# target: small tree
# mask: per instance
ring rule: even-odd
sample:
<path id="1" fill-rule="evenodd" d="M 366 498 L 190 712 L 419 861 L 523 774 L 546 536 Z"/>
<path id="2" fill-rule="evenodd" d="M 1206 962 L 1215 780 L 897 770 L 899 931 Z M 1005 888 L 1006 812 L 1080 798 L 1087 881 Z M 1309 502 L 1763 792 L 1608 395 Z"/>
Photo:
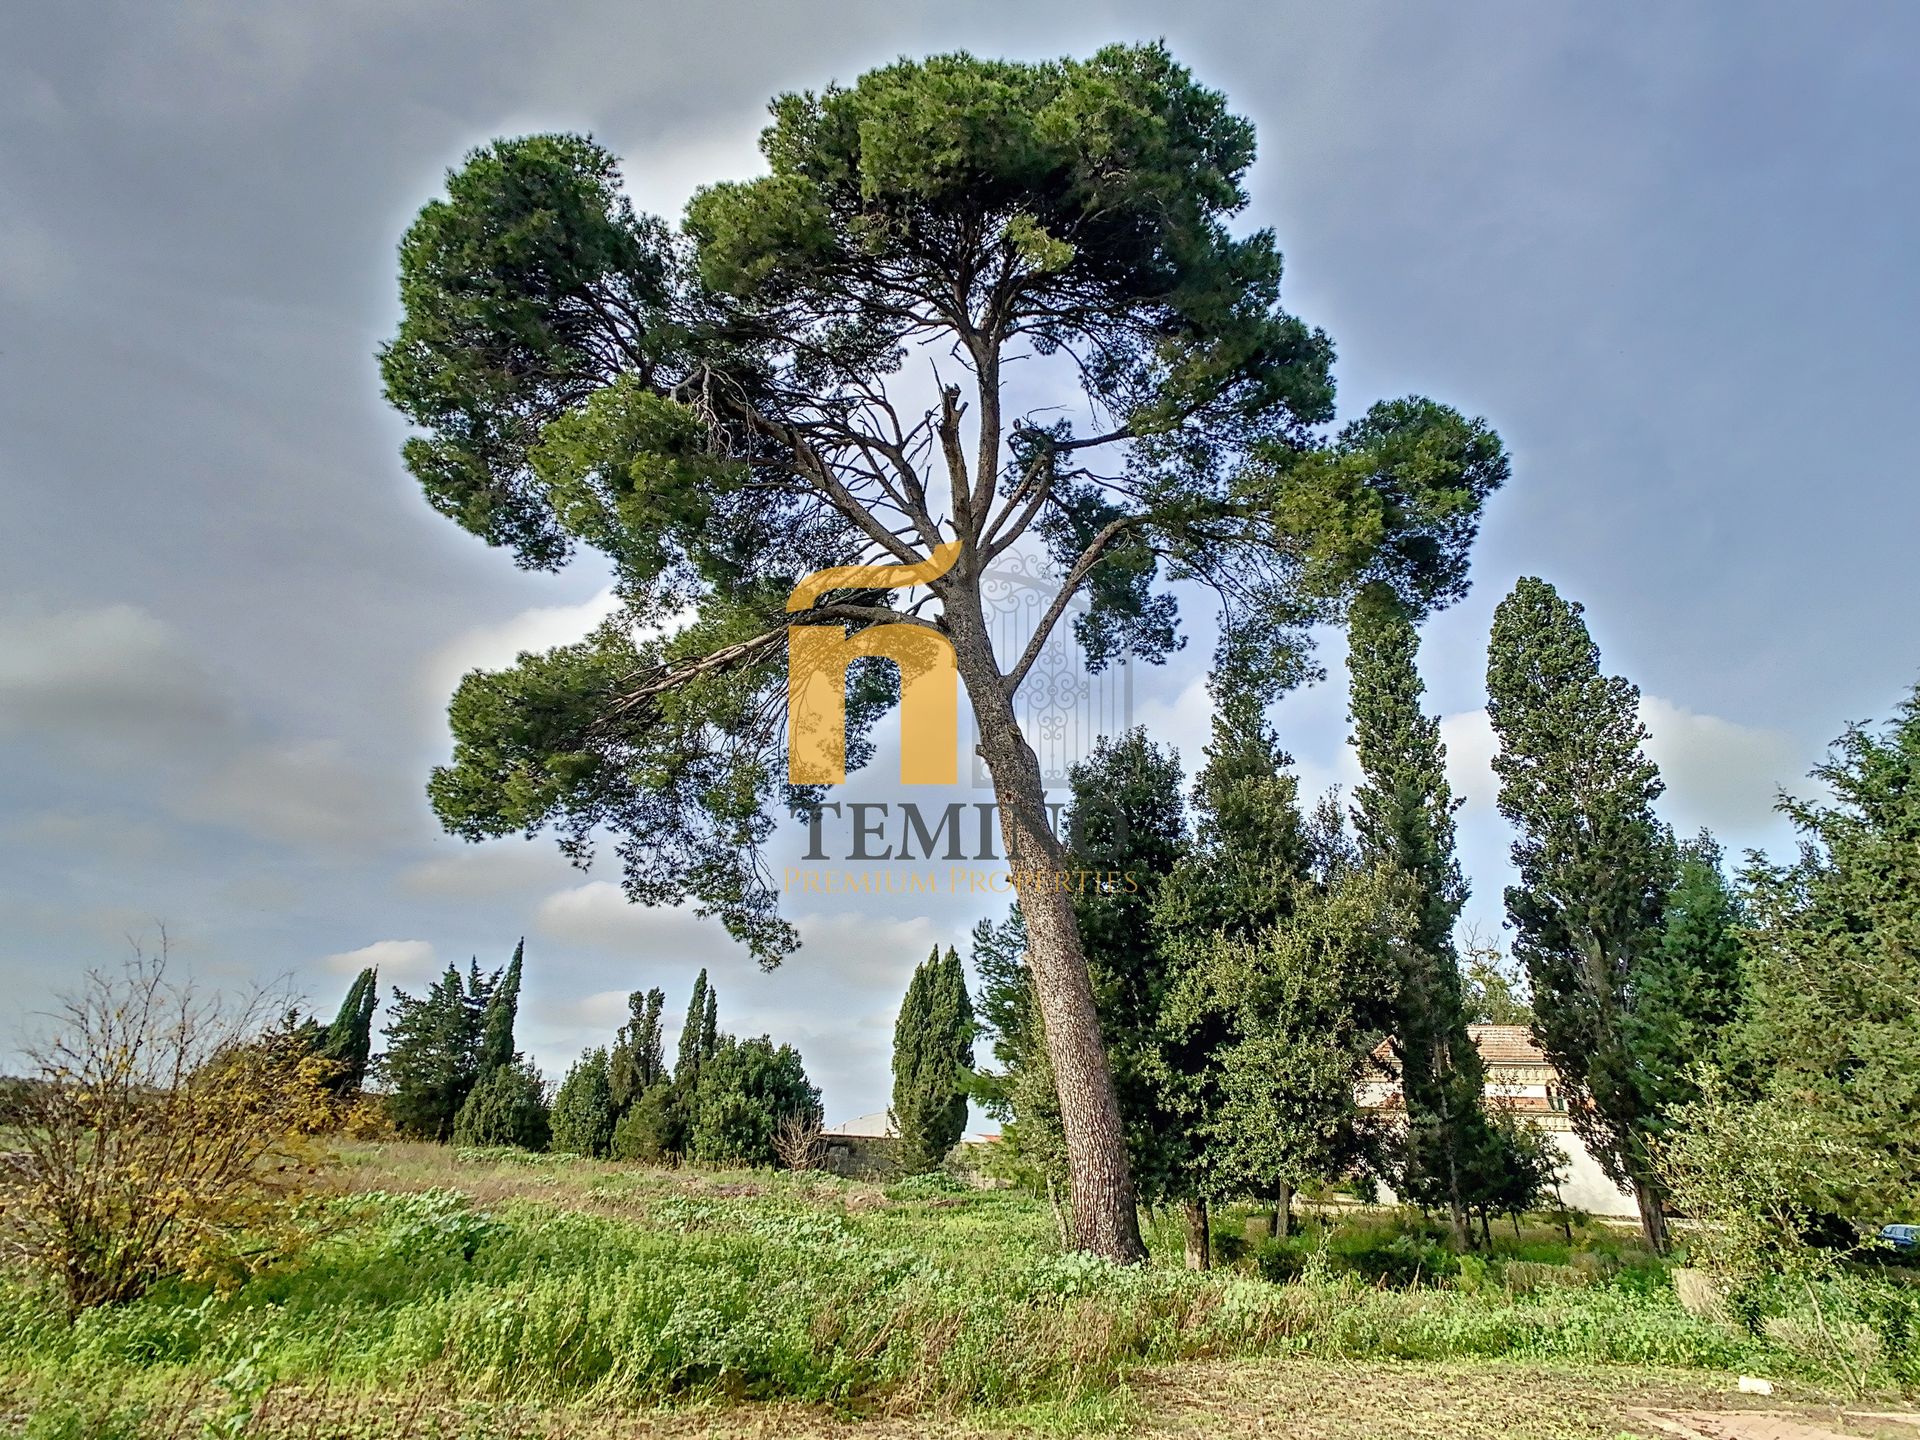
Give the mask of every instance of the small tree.
<path id="1" fill-rule="evenodd" d="M 1718 1073 L 1707 1068 L 1692 1076 L 1698 1098 L 1671 1111 L 1668 1130 L 1652 1150 L 1664 1185 L 1677 1205 L 1696 1223 L 1687 1233 L 1692 1262 L 1724 1282 L 1737 1309 L 1757 1315 L 1771 1289 L 1809 1305 L 1827 1358 L 1844 1372 L 1859 1394 L 1865 1375 L 1851 1349 L 1829 1326 L 1821 1290 L 1838 1275 L 1851 1246 L 1833 1244 L 1834 1227 L 1828 1223 L 1838 1194 L 1856 1188 L 1870 1191 L 1889 1174 L 1888 1158 L 1835 1133 L 1830 1119 L 1782 1084 L 1753 1100 L 1737 1098 Z"/>
<path id="2" fill-rule="evenodd" d="M 1296 891 L 1291 919 L 1242 940 L 1223 933 L 1200 942 L 1166 1008 L 1170 1028 L 1218 1033 L 1212 1092 L 1198 1122 L 1219 1190 L 1264 1195 L 1341 1173 L 1363 1152 L 1363 1130 L 1355 1097 L 1372 1051 L 1387 1030 L 1396 986 L 1395 947 L 1406 926 L 1403 898 L 1386 875 L 1347 869 L 1333 875 L 1325 889 L 1304 883 Z"/>
<path id="3" fill-rule="evenodd" d="M 683 1090 L 671 1081 L 660 1081 L 649 1088 L 628 1106 L 615 1125 L 612 1140 L 612 1152 L 615 1159 L 655 1163 L 674 1164 L 686 1154 L 690 1129 L 689 1103 L 693 1092 Z"/>
<path id="4" fill-rule="evenodd" d="M 46 1035 L 26 1046 L 27 1080 L 12 1097 L 8 1142 L 17 1150 L 0 1171 L 0 1231 L 8 1250 L 62 1290 L 69 1312 L 133 1299 L 168 1274 L 204 1275 L 273 1258 L 285 1194 L 300 1185 L 312 1160 L 302 1139 L 331 1113 L 332 1062 L 316 1056 L 291 1030 L 270 1026 L 266 1005 L 234 1007 L 166 977 L 165 950 L 156 960 L 139 956 L 120 974 L 93 973 L 56 1008 Z"/>
<path id="5" fill-rule="evenodd" d="M 892 1114 L 901 1142 L 902 1162 L 911 1174 L 938 1169 L 964 1131 L 968 1102 L 967 1076 L 972 1070 L 975 1021 L 958 952 L 950 947 L 943 958 L 937 945 L 929 959 L 916 968 L 897 1017 L 894 1044 Z"/>
<path id="6" fill-rule="evenodd" d="M 1722 872 L 1719 847 L 1705 831 L 1679 849 L 1674 881 L 1667 895 L 1659 941 L 1637 970 L 1625 1026 L 1646 1117 L 1641 1127 L 1651 1140 L 1665 1130 L 1669 1112 L 1698 1098 L 1693 1071 L 1701 1067 L 1726 1068 L 1728 1041 L 1742 1008 L 1744 955 L 1739 933 L 1744 921 L 1743 907 Z"/>
<path id="7" fill-rule="evenodd" d="M 772 1166 L 779 1160 L 773 1142 L 783 1123 L 796 1116 L 807 1117 L 817 1123 L 821 1112 L 819 1091 L 808 1081 L 799 1053 L 787 1044 L 775 1048 L 767 1037 L 739 1041 L 724 1036 L 704 1066 L 691 1128 L 690 1151 L 694 1159 L 710 1165 Z"/>
<path id="8" fill-rule="evenodd" d="M 579 1060 L 572 1066 L 554 1096 L 550 1114 L 551 1145 L 554 1150 L 590 1158 L 605 1158 L 610 1154 L 614 1127 L 608 1072 L 608 1058 L 605 1048 L 594 1048 L 584 1052 Z"/>
<path id="9" fill-rule="evenodd" d="M 456 1144 L 470 1146 L 511 1146 L 535 1152 L 547 1150 L 550 1138 L 550 1121 L 543 1080 L 536 1068 L 518 1059 L 488 1071 L 475 1085 L 456 1118 L 451 1138 Z"/>

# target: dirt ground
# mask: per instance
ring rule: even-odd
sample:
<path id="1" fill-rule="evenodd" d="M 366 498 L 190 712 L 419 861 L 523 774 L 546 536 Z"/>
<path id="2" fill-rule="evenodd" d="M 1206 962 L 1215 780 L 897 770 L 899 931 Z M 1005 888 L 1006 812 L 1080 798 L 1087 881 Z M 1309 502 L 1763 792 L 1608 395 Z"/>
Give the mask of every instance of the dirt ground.
<path id="1" fill-rule="evenodd" d="M 1299 1440 L 1779 1440 L 1920 1440 L 1920 1414 L 1882 1402 L 1845 1406 L 1834 1397 L 1783 1384 L 1770 1396 L 1741 1394 L 1731 1375 L 1555 1368 L 1503 1363 L 1412 1364 L 1271 1359 L 1182 1364 L 1139 1371 L 1115 1402 L 1063 1413 L 885 1417 L 852 1420 L 815 1408 L 773 1405 L 625 1413 L 589 1404 L 554 1410 L 449 1400 L 418 1392 L 376 1395 L 275 1388 L 238 1413 L 198 1386 L 144 1416 L 136 1431 L 155 1440 L 189 1440 L 209 1433 L 314 1440 L 734 1440 L 996 1440 L 1000 1437 L 1088 1433 L 1153 1440 L 1223 1440 L 1267 1436 Z M 0 1433 L 22 1434 L 34 1404 L 15 1394 L 0 1405 Z M 33 1433 L 122 1434 L 113 1425 L 47 1429 L 44 1415 Z"/>

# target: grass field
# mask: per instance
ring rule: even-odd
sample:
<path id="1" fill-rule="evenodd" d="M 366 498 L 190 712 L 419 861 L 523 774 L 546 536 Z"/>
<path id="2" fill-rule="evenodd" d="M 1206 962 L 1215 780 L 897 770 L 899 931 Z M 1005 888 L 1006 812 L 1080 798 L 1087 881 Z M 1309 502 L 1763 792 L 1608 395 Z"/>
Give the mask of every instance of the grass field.
<path id="1" fill-rule="evenodd" d="M 1575 1255 L 1544 1225 L 1503 1241 L 1506 1253 L 1436 1278 L 1424 1241 L 1354 1218 L 1204 1276 L 1179 1270 L 1172 1224 L 1156 1231 L 1157 1265 L 1130 1271 L 1059 1252 L 1046 1205 L 1011 1191 L 959 1191 L 928 1180 L 892 1187 L 782 1172 L 667 1172 L 549 1157 L 396 1145 L 348 1148 L 306 1212 L 298 1251 L 224 1284 L 167 1282 L 131 1305 L 87 1313 L 71 1326 L 17 1279 L 0 1296 L 0 1383 L 14 1431 L 35 1435 L 742 1435 L 1120 1431 L 1151 1434 L 1442 1435 L 1637 1435 L 1635 1409 L 1727 1404 L 1737 1373 L 1765 1374 L 1814 1407 L 1829 1402 L 1819 1364 L 1794 1345 L 1692 1317 L 1676 1303 L 1667 1274 L 1616 1237 L 1586 1236 Z"/>

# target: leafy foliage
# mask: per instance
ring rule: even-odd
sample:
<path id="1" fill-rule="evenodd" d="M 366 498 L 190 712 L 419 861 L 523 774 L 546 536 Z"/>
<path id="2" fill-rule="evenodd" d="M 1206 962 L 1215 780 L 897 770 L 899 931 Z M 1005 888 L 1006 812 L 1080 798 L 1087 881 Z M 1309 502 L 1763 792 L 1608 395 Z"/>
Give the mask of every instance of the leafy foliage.
<path id="1" fill-rule="evenodd" d="M 765 1036 L 741 1041 L 725 1036 L 703 1064 L 691 1126 L 690 1151 L 693 1157 L 706 1164 L 772 1166 L 779 1160 L 774 1142 L 784 1119 L 797 1115 L 819 1120 L 820 1092 L 808 1080 L 798 1052 L 788 1045 L 774 1046 Z"/>
<path id="2" fill-rule="evenodd" d="M 451 1139 L 455 1145 L 478 1147 L 509 1146 L 536 1152 L 546 1150 L 550 1139 L 550 1122 L 543 1081 L 537 1069 L 529 1063 L 515 1060 L 487 1071 L 474 1085 L 456 1118 Z"/>
<path id="3" fill-rule="evenodd" d="M 297 1030 L 264 1024 L 257 1010 L 235 1010 L 200 992 L 168 981 L 164 958 L 137 958 L 122 974 L 90 973 L 79 990 L 61 1002 L 47 1034 L 27 1047 L 28 1081 L 13 1097 L 8 1132 L 15 1152 L 0 1172 L 0 1232 L 10 1253 L 59 1291 L 67 1313 L 129 1301 L 170 1275 L 230 1281 L 277 1257 L 291 1216 L 284 1201 L 301 1186 L 315 1159 L 303 1137 L 324 1125 L 333 1113 L 334 1063 L 315 1055 Z"/>
<path id="4" fill-rule="evenodd" d="M 613 1138 L 615 1119 L 611 1102 L 607 1052 L 603 1047 L 586 1050 L 570 1069 L 555 1093 L 550 1112 L 550 1136 L 553 1150 L 593 1158 L 608 1156 Z"/>
<path id="5" fill-rule="evenodd" d="M 1758 864 L 1749 871 L 1749 1001 L 1734 1050 L 1751 1085 L 1769 1088 L 1814 1116 L 1827 1142 L 1874 1157 L 1874 1164 L 1838 1176 L 1835 1205 L 1886 1208 L 1907 1218 L 1920 1217 L 1920 1138 L 1912 1119 L 1920 1110 L 1920 691 L 1914 692 L 1880 734 L 1855 726 L 1840 737 L 1828 759 L 1813 772 L 1833 798 L 1781 802 L 1805 840 L 1797 862 L 1777 867 Z"/>

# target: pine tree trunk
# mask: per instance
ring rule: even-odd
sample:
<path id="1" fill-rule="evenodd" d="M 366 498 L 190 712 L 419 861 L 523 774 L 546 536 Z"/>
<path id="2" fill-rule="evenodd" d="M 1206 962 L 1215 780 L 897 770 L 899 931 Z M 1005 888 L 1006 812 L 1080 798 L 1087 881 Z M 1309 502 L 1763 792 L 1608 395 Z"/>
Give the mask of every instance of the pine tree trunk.
<path id="1" fill-rule="evenodd" d="M 1283 1180 L 1278 1187 L 1275 1206 L 1269 1226 L 1270 1235 L 1275 1238 L 1289 1238 L 1293 1232 L 1291 1207 L 1292 1203 L 1292 1186 Z"/>
<path id="2" fill-rule="evenodd" d="M 1022 734 L 980 618 L 950 602 L 945 615 L 980 736 L 980 752 L 993 781 L 1006 853 L 1015 881 L 1029 941 L 1028 960 L 1055 1077 L 1070 1178 L 1070 1200 L 1077 1247 L 1120 1263 L 1145 1261 L 1118 1102 L 1101 1036 L 1091 981 L 1068 894 L 1061 885 L 1068 858 L 1048 823 L 1044 786 L 1037 757 Z"/>
<path id="3" fill-rule="evenodd" d="M 1635 1203 L 1638 1210 L 1643 1238 L 1656 1255 L 1666 1255 L 1669 1247 L 1668 1231 L 1660 1195 L 1645 1178 L 1636 1178 L 1633 1187 Z"/>
<path id="4" fill-rule="evenodd" d="M 1210 1217 L 1208 1203 L 1204 1197 L 1187 1202 L 1185 1209 L 1185 1261 L 1187 1270 L 1206 1271 L 1211 1269 Z"/>

